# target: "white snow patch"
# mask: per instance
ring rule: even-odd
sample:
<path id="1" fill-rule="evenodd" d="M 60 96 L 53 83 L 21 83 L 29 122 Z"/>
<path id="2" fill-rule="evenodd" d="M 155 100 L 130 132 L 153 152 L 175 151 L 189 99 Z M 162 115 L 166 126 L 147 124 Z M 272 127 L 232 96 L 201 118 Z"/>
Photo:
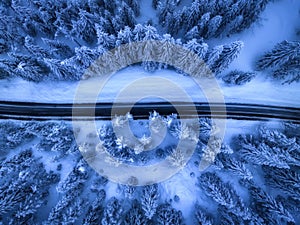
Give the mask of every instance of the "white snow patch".
<path id="1" fill-rule="evenodd" d="M 194 178 L 190 177 L 191 170 L 190 169 L 190 165 L 187 165 L 185 168 L 168 180 L 161 183 L 162 193 L 162 194 L 161 198 L 168 202 L 171 198 L 173 203 L 172 205 L 177 209 L 182 211 L 184 219 L 185 218 L 189 218 L 192 211 L 197 200 L 197 195 L 199 195 L 197 187 L 195 186 L 196 180 L 196 178 Z M 179 196 L 180 200 L 176 203 L 174 200 L 175 195 Z"/>
<path id="2" fill-rule="evenodd" d="M 266 80 L 259 76 L 251 82 L 241 86 L 230 87 L 220 83 L 224 96 L 226 102 L 245 103 L 257 103 L 274 105 L 291 106 L 300 107 L 300 83 L 294 83 L 290 85 L 284 85 Z M 29 82 L 19 79 L 13 79 L 9 81 L 1 80 L 0 83 L 1 95 L 0 100 L 7 101 L 41 102 L 56 103 L 73 103 L 76 93 L 77 86 L 80 82 L 59 82 L 35 83 Z M 174 71 L 169 70 L 157 71 L 154 73 L 148 73 L 137 67 L 130 67 L 116 73 L 106 84 L 98 98 L 97 102 L 113 102 L 122 89 L 138 79 L 153 76 L 159 76 L 168 79 L 172 82 L 186 91 L 189 96 L 195 101 L 206 102 L 206 98 L 199 87 L 191 77 L 185 76 L 178 74 Z M 99 87 L 98 84 L 88 80 L 82 82 L 86 83 L 90 82 L 91 88 L 84 89 L 82 99 L 86 102 L 92 102 L 89 96 Z M 169 97 L 175 100 L 182 100 L 175 89 L 167 91 Z M 162 101 L 162 99 L 151 97 L 143 99 L 144 102 L 150 101 Z M 153 97 L 156 95 L 160 93 L 153 93 Z M 131 101 L 128 98 L 123 101 Z"/>

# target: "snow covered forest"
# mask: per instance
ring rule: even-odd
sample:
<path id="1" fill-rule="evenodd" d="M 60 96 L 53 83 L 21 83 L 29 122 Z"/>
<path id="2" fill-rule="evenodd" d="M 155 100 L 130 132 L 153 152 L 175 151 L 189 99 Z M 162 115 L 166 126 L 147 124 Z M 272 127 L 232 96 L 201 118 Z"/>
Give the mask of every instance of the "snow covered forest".
<path id="1" fill-rule="evenodd" d="M 210 119 L 201 118 L 199 122 L 201 129 L 196 151 L 183 170 L 168 180 L 161 183 L 145 186 L 132 186 L 116 184 L 101 176 L 88 166 L 78 149 L 90 144 L 88 141 L 78 146 L 75 141 L 70 123 L 56 121 L 40 122 L 0 121 L 0 154 L 0 221 L 4 224 L 171 224 L 299 224 L 300 182 L 300 126 L 291 123 L 267 122 L 244 122 L 243 129 L 233 121 L 229 124 L 229 129 L 240 131 L 227 134 L 227 143 L 223 143 L 220 152 L 211 166 L 206 171 L 199 171 L 199 159 L 206 157 L 205 148 L 209 135 L 214 129 Z M 171 154 L 174 148 L 173 143 L 167 142 L 150 151 L 138 154 L 120 143 L 111 132 L 111 122 L 99 122 L 99 137 L 107 147 L 111 155 L 123 162 L 144 165 L 154 160 L 161 160 Z M 168 124 L 168 134 L 176 139 L 180 134 L 179 120 L 174 117 L 164 118 Z M 176 154 L 173 164 L 180 164 L 181 156 Z M 145 129 L 149 121 L 135 122 Z"/>
<path id="2" fill-rule="evenodd" d="M 227 131 L 219 152 L 215 153 L 211 164 L 205 171 L 199 171 L 200 159 L 212 157 L 210 152 L 205 152 L 209 137 L 214 131 L 214 125 L 209 118 L 199 118 L 200 132 L 194 154 L 181 171 L 166 181 L 148 186 L 131 186 L 114 183 L 96 173 L 84 160 L 79 150 L 89 145 L 88 140 L 78 145 L 70 122 L 54 121 L 34 121 L 0 120 L 0 225 L 13 224 L 101 224 L 105 225 L 144 224 L 180 225 L 185 224 L 296 224 L 300 224 L 300 124 L 275 121 L 228 121 Z M 275 84 L 274 93 L 290 98 L 285 92 L 296 87 L 299 92 L 300 76 L 300 24 L 292 24 L 292 38 L 279 40 L 264 47 L 258 46 L 259 51 L 249 63 L 244 58 L 253 46 L 247 46 L 244 42 L 245 33 L 255 26 L 264 26 L 262 15 L 270 4 L 288 7 L 291 2 L 298 7 L 298 22 L 300 18 L 300 4 L 295 0 L 63 0 L 56 1 L 40 0 L 0 0 L 0 85 L 3 99 L 23 95 L 22 90 L 12 84 L 17 80 L 26 81 L 25 85 L 38 88 L 38 95 L 30 91 L 25 97 L 32 101 L 48 86 L 49 95 L 54 95 L 53 85 L 68 85 L 74 89 L 74 84 L 84 78 L 84 72 L 100 56 L 123 44 L 153 40 L 163 42 L 162 51 L 168 53 L 169 44 L 179 45 L 193 52 L 207 64 L 225 90 L 238 87 L 234 93 L 243 97 L 241 90 L 247 85 L 267 93 Z M 153 150 L 140 152 L 126 146 L 113 134 L 111 122 L 98 121 L 98 134 L 110 155 L 124 163 L 140 166 L 163 160 L 171 154 L 174 165 L 183 165 L 181 154 L 172 155 L 181 133 L 180 122 L 174 115 L 162 118 L 167 125 L 167 135 L 172 141 L 164 142 Z M 129 73 L 140 69 L 147 74 L 174 72 L 179 77 L 189 77 L 179 70 L 163 63 L 147 61 L 148 55 L 157 53 L 143 51 L 145 60 L 130 67 Z M 133 125 L 146 133 L 139 134 L 148 136 L 149 120 L 133 121 Z M 268 90 L 257 84 L 263 80 L 271 83 Z M 296 92 L 292 100 L 299 98 Z M 6 93 L 8 86 L 13 88 Z"/>
<path id="3" fill-rule="evenodd" d="M 250 81 L 255 75 L 255 71 L 234 71 L 222 76 L 218 76 L 239 54 L 243 46 L 243 42 L 238 40 L 226 44 L 211 46 L 207 42 L 213 38 L 229 37 L 246 29 L 259 20 L 259 16 L 270 0 L 257 0 L 253 1 L 237 0 L 216 0 L 212 1 L 196 0 L 188 4 L 179 0 L 153 0 L 152 4 L 154 15 L 147 21 L 141 21 L 142 14 L 148 9 L 141 9 L 141 3 L 137 0 L 116 0 L 56 1 L 52 2 L 28 0 L 1 1 L 0 8 L 1 15 L 0 22 L 0 79 L 20 77 L 26 80 L 38 82 L 45 80 L 80 80 L 85 70 L 90 66 L 92 62 L 105 52 L 126 43 L 150 40 L 159 40 L 163 42 L 181 45 L 199 55 L 207 64 L 214 73 L 226 83 L 240 85 Z M 284 40 L 264 55 L 257 59 L 257 70 L 271 69 L 270 75 L 284 83 L 299 82 L 299 57 L 300 47 L 299 40 Z M 141 66 L 147 71 L 153 71 L 159 69 L 165 69 L 169 66 L 152 62 L 144 61 Z M 169 48 L 166 43 L 164 48 Z"/>

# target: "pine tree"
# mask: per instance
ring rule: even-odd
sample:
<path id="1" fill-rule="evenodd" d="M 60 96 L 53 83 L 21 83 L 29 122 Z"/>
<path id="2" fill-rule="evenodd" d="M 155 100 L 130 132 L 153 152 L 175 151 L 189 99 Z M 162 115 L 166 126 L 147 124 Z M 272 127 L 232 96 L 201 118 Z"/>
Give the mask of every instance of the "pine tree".
<path id="1" fill-rule="evenodd" d="M 215 127 L 214 129 L 214 125 L 210 119 L 206 117 L 202 117 L 199 119 L 200 131 L 199 129 L 200 135 L 199 139 L 203 141 L 208 140 L 208 137 L 213 134 Z"/>
<path id="2" fill-rule="evenodd" d="M 31 149 L 29 150 L 22 150 L 20 153 L 0 164 L 0 173 L 2 178 L 0 182 L 0 215 L 12 224 L 23 224 L 29 221 L 36 223 L 38 209 L 46 205 L 46 198 L 49 194 L 49 190 L 51 185 L 58 182 L 59 176 L 51 171 L 47 172 L 42 163 L 33 154 Z"/>
<path id="3" fill-rule="evenodd" d="M 10 76 L 15 76 L 15 74 L 14 69 L 17 68 L 18 65 L 16 60 L 6 59 L 0 59 L 0 67 L 2 71 L 6 71 L 4 72 Z"/>
<path id="4" fill-rule="evenodd" d="M 208 65 L 211 69 L 216 62 L 217 62 L 220 57 L 222 52 L 223 52 L 223 46 L 221 45 L 217 46 L 215 46 L 215 47 L 208 51 L 206 58 L 206 60 L 205 60 L 207 65 Z"/>
<path id="5" fill-rule="evenodd" d="M 273 73 L 273 77 L 276 79 L 282 80 L 282 84 L 290 84 L 294 82 L 299 82 L 300 80 L 300 60 L 296 60 L 287 63 L 282 66 L 274 71 Z"/>
<path id="6" fill-rule="evenodd" d="M 119 32 L 119 24 L 115 24 L 118 22 L 113 15 L 113 14 L 106 10 L 104 12 L 104 16 L 102 21 L 101 24 L 103 31 L 104 31 L 112 35 L 115 35 L 118 30 Z"/>
<path id="7" fill-rule="evenodd" d="M 187 21 L 186 25 L 184 28 L 185 31 L 187 31 L 189 30 L 196 25 L 201 17 L 201 4 L 200 0 L 194 0 L 190 7 L 185 9 L 183 12 L 183 21 Z"/>
<path id="8" fill-rule="evenodd" d="M 229 35 L 236 33 L 238 33 L 240 29 L 242 22 L 243 24 L 244 18 L 242 15 L 240 15 L 238 16 L 226 25 L 226 26 L 223 32 L 224 34 Z"/>
<path id="9" fill-rule="evenodd" d="M 48 76 L 49 72 L 49 68 L 47 66 L 42 60 L 43 59 L 33 58 L 26 55 L 13 54 L 9 54 L 13 59 L 17 65 L 13 70 L 14 73 L 24 79 L 30 81 L 38 82 L 44 79 Z"/>
<path id="10" fill-rule="evenodd" d="M 84 10 L 80 10 L 79 13 L 79 17 L 77 21 L 73 21 L 73 25 L 72 34 L 76 35 L 75 36 L 80 38 L 89 44 L 93 44 L 95 41 L 96 34 L 96 30 L 94 25 L 95 21 L 94 15 L 89 13 Z"/>
<path id="11" fill-rule="evenodd" d="M 245 72 L 237 70 L 233 70 L 227 74 L 223 76 L 222 75 L 222 80 L 226 83 L 232 85 L 242 85 L 251 81 L 256 75 L 254 72 Z"/>
<path id="12" fill-rule="evenodd" d="M 133 199 L 137 191 L 137 188 L 135 186 L 127 185 L 123 185 L 119 184 L 118 187 L 119 190 L 120 188 L 120 191 L 124 194 L 125 198 L 132 199 Z"/>
<path id="13" fill-rule="evenodd" d="M 29 36 L 26 36 L 25 39 L 25 43 L 24 45 L 27 50 L 36 57 L 46 58 L 50 56 L 48 52 L 43 48 L 33 44 L 33 38 Z"/>
<path id="14" fill-rule="evenodd" d="M 243 225 L 248 224 L 240 217 L 239 217 L 233 213 L 227 210 L 226 207 L 222 206 L 218 208 L 218 211 L 221 222 L 222 220 L 222 225 L 229 225 L 236 224 Z"/>
<path id="15" fill-rule="evenodd" d="M 62 218 L 61 223 L 64 224 L 75 224 L 81 215 L 82 215 L 85 208 L 87 204 L 84 199 L 76 199 L 75 201 L 71 203 L 62 215 Z"/>
<path id="16" fill-rule="evenodd" d="M 27 6 L 24 6 L 17 1 L 12 1 L 11 10 L 12 8 L 14 12 L 16 17 L 20 22 L 20 23 L 22 26 L 22 30 L 27 34 L 34 37 L 37 35 L 37 30 L 35 24 L 34 26 L 34 21 L 38 20 L 39 18 L 38 12 Z"/>
<path id="17" fill-rule="evenodd" d="M 270 146 L 264 142 L 262 141 L 255 140 L 252 136 L 246 137 L 248 136 L 241 136 L 240 134 L 239 138 L 241 147 L 239 151 L 240 156 L 246 160 L 250 163 L 256 164 L 259 165 L 265 165 L 273 167 L 282 168 L 290 168 L 291 165 L 298 165 L 299 163 L 298 161 L 293 158 L 289 152 L 283 149 L 278 146 Z"/>
<path id="18" fill-rule="evenodd" d="M 125 26 L 125 28 L 119 31 L 116 39 L 116 46 L 119 46 L 123 44 L 131 43 L 133 39 L 133 34 L 131 28 L 127 26 Z"/>
<path id="19" fill-rule="evenodd" d="M 141 198 L 141 202 L 142 208 L 144 212 L 146 217 L 149 219 L 151 219 L 155 213 L 158 205 L 158 199 L 159 195 L 158 192 L 158 188 L 157 184 L 153 184 L 155 185 L 149 185 L 144 187 L 143 189 L 143 193 Z"/>
<path id="20" fill-rule="evenodd" d="M 219 204 L 226 207 L 228 209 L 232 209 L 236 206 L 238 197 L 237 196 L 237 195 L 230 185 L 228 184 L 223 183 L 219 177 L 215 174 L 213 173 L 207 172 L 203 174 L 198 178 L 199 183 L 197 185 L 204 190 L 206 194 L 212 198 Z"/>
<path id="21" fill-rule="evenodd" d="M 62 61 L 54 59 L 49 59 L 45 58 L 44 61 L 49 68 L 50 68 L 53 78 L 53 79 L 64 80 L 76 80 L 80 79 L 81 75 L 82 75 L 75 67 L 64 63 L 64 61 Z"/>
<path id="22" fill-rule="evenodd" d="M 161 204 L 157 209 L 157 214 L 156 223 L 160 225 L 181 225 L 183 221 L 183 219 L 182 212 L 175 209 L 169 204 Z"/>
<path id="23" fill-rule="evenodd" d="M 36 136 L 27 131 L 25 127 L 26 125 L 14 123 L 6 122 L 5 122 L 1 124 L 1 128 L 0 130 L 3 135 L 3 137 L 1 134 L 1 144 L 0 151 L 4 151 L 4 152 L 9 150 L 15 148 L 23 143 L 27 142 L 33 139 Z"/>
<path id="24" fill-rule="evenodd" d="M 143 32 L 144 34 L 143 40 L 145 41 L 154 40 L 158 40 L 160 39 L 160 35 L 158 33 L 157 29 L 154 27 L 150 25 L 146 25 L 148 26 L 144 26 Z"/>
<path id="25" fill-rule="evenodd" d="M 126 0 L 126 2 L 131 9 L 133 10 L 135 17 L 141 16 L 140 15 L 140 2 L 137 0 Z"/>
<path id="26" fill-rule="evenodd" d="M 197 25 L 199 34 L 202 38 L 203 37 L 207 34 L 208 27 L 208 24 L 211 18 L 211 14 L 212 13 L 208 12 L 204 14 L 203 14 L 200 19 Z"/>
<path id="27" fill-rule="evenodd" d="M 173 35 L 177 34 L 182 27 L 184 23 L 183 16 L 180 12 L 175 12 L 173 13 L 168 13 L 166 16 L 166 18 L 165 23 L 167 28 L 167 32 Z"/>
<path id="28" fill-rule="evenodd" d="M 262 70 L 270 68 L 273 69 L 272 74 L 273 77 L 278 80 L 282 80 L 282 84 L 289 84 L 293 82 L 298 82 L 300 79 L 300 69 L 299 65 L 300 59 L 300 41 L 283 41 L 275 46 L 272 50 L 268 52 L 258 60 L 257 65 L 258 69 Z"/>
<path id="29" fill-rule="evenodd" d="M 285 134 L 278 130 L 272 130 L 268 129 L 265 127 L 261 127 L 259 130 L 259 134 L 262 140 L 270 146 L 273 147 L 278 147 L 285 151 L 291 153 L 294 151 L 298 151 L 299 147 L 299 144 L 297 143 L 297 139 L 294 135 L 291 137 L 287 137 Z"/>
<path id="30" fill-rule="evenodd" d="M 63 7 L 63 2 L 53 2 L 51 5 L 46 3 L 47 4 L 36 4 L 37 11 L 39 11 L 39 18 L 35 23 L 36 28 L 37 26 L 38 31 L 42 33 L 44 35 L 50 38 L 54 38 L 54 36 L 58 28 L 55 23 L 56 19 L 56 12 L 60 11 Z M 34 5 L 37 2 L 33 2 Z"/>
<path id="31" fill-rule="evenodd" d="M 240 8 L 244 9 L 243 14 L 244 19 L 242 25 L 241 23 L 240 31 L 249 27 L 250 27 L 250 25 L 258 19 L 260 14 L 266 7 L 266 5 L 271 1 L 269 0 L 260 0 L 258 1 L 252 1 L 248 4 L 249 6 L 249 8 L 247 8 L 240 6 Z M 242 2 L 248 2 L 244 0 L 243 0 Z"/>
<path id="32" fill-rule="evenodd" d="M 74 189 L 79 186 L 84 185 L 84 184 L 88 178 L 88 174 L 87 167 L 86 163 L 82 160 L 80 160 L 70 173 L 66 179 L 59 183 L 56 189 L 57 189 L 57 192 L 62 193 L 66 193 L 71 190 Z"/>
<path id="33" fill-rule="evenodd" d="M 5 53 L 9 51 L 9 46 L 8 45 L 3 38 L 2 39 L 0 35 L 0 54 L 1 54 Z"/>
<path id="34" fill-rule="evenodd" d="M 275 46 L 272 50 L 268 52 L 258 60 L 257 65 L 258 69 L 263 70 L 267 68 L 279 67 L 282 66 L 288 62 L 296 59 L 300 60 L 300 42 L 296 41 L 283 41 Z"/>
<path id="35" fill-rule="evenodd" d="M 173 2 L 173 6 L 169 5 L 170 9 L 168 11 L 165 7 L 169 1 L 165 3 L 160 4 L 161 9 L 160 14 L 160 24 L 167 28 L 168 32 L 174 35 L 180 32 L 184 32 L 189 31 L 197 26 L 198 28 L 199 36 L 209 38 L 227 35 L 241 31 L 247 28 L 258 19 L 260 14 L 264 9 L 269 0 L 249 1 L 244 0 L 234 1 L 233 0 L 227 1 L 223 1 L 213 0 L 209 1 L 205 0 L 195 0 L 189 5 L 178 11 L 174 12 L 175 6 L 178 4 Z M 180 21 L 179 26 L 175 26 L 173 25 Z M 200 38 L 195 36 L 192 38 Z"/>
<path id="36" fill-rule="evenodd" d="M 211 70 L 217 74 L 219 73 L 228 67 L 231 62 L 237 57 L 243 47 L 243 42 L 241 41 L 237 41 L 230 44 L 226 45 L 223 46 L 223 50 L 219 56 L 219 57 L 216 62 L 212 65 Z"/>
<path id="37" fill-rule="evenodd" d="M 217 33 L 219 28 L 220 28 L 222 21 L 223 17 L 219 15 L 216 16 L 209 20 L 208 24 L 207 25 L 207 32 L 203 36 L 208 39 L 216 36 Z"/>
<path id="38" fill-rule="evenodd" d="M 116 40 L 114 35 L 111 35 L 103 31 L 101 26 L 97 24 L 95 25 L 96 29 L 97 37 L 97 41 L 98 45 L 100 45 L 109 50 L 110 49 L 115 47 Z"/>
<path id="39" fill-rule="evenodd" d="M 103 11 L 104 11 L 104 7 L 105 3 L 104 0 L 88 0 L 88 4 L 89 8 L 92 13 L 99 13 Z"/>
<path id="40" fill-rule="evenodd" d="M 228 154 L 220 153 L 217 157 L 217 161 L 219 161 L 222 165 L 221 164 L 222 168 L 223 169 L 227 170 L 238 176 L 242 179 L 248 180 L 252 180 L 253 179 L 253 175 L 241 160 L 234 158 Z"/>
<path id="41" fill-rule="evenodd" d="M 200 58 L 204 59 L 205 56 L 208 50 L 208 45 L 205 43 L 204 42 L 200 43 L 195 39 L 193 39 L 189 41 L 183 46 L 197 54 Z"/>
<path id="42" fill-rule="evenodd" d="M 90 190 L 93 192 L 98 193 L 102 192 L 102 187 L 103 187 L 108 183 L 108 179 L 104 177 L 99 175 L 100 174 L 96 174 L 94 179 L 90 187 Z"/>
<path id="43" fill-rule="evenodd" d="M 156 56 L 156 52 L 154 50 L 152 45 L 146 42 L 142 53 L 143 55 L 143 59 L 142 66 L 146 72 L 153 72 L 159 68 L 159 63 L 157 62 L 151 61 L 152 57 L 155 56 Z M 143 41 L 159 40 L 160 38 L 160 37 L 156 29 L 153 27 L 149 25 L 145 26 L 144 25 L 143 34 Z M 149 58 L 149 62 L 148 60 Z"/>
<path id="44" fill-rule="evenodd" d="M 278 221 L 282 219 L 285 221 L 295 223 L 294 219 L 291 215 L 283 206 L 280 202 L 278 202 L 271 196 L 261 189 L 260 188 L 252 187 L 250 190 L 251 196 L 254 200 L 255 201 L 255 205 L 259 214 L 265 221 L 263 222 L 268 223 L 270 222 L 268 221 Z"/>
<path id="45" fill-rule="evenodd" d="M 6 79 L 10 77 L 10 73 L 8 71 L 1 67 L 1 61 L 0 63 L 0 79 Z"/>
<path id="46" fill-rule="evenodd" d="M 287 169 L 271 168 L 264 166 L 263 169 L 265 173 L 265 177 L 268 185 L 272 186 L 270 187 L 276 188 L 281 190 L 296 201 L 300 202 L 300 175 L 298 172 L 291 170 Z"/>
<path id="47" fill-rule="evenodd" d="M 24 43 L 24 32 L 22 29 L 22 25 L 21 21 L 17 18 L 13 16 L 7 15 L 3 16 L 0 16 L 0 25 L 1 31 L 0 36 L 4 41 L 10 48 L 12 50 L 20 48 L 22 48 Z"/>
<path id="48" fill-rule="evenodd" d="M 143 25 L 139 24 L 135 25 L 135 26 L 132 33 L 133 33 L 133 39 L 135 42 L 142 41 L 144 39 L 145 35 L 145 27 Z"/>
<path id="49" fill-rule="evenodd" d="M 75 41 L 76 43 L 76 41 L 72 35 L 72 31 L 74 28 L 72 22 L 73 21 L 77 21 L 77 17 L 78 11 L 74 8 L 70 7 L 66 7 L 59 11 L 55 12 L 56 16 L 55 14 L 56 19 L 54 23 L 54 24 L 58 29 L 56 30 L 55 37 L 58 37 L 62 34 L 66 37 L 71 39 Z"/>
<path id="50" fill-rule="evenodd" d="M 42 38 L 43 42 L 48 45 L 50 49 L 50 53 L 54 58 L 59 59 L 64 59 L 69 58 L 73 56 L 74 56 L 75 52 L 66 44 L 58 40 L 51 40 L 46 38 Z"/>
<path id="51" fill-rule="evenodd" d="M 156 62 L 150 61 L 143 61 L 141 65 L 146 72 L 152 73 L 156 71 L 158 67 L 158 64 Z"/>
<path id="52" fill-rule="evenodd" d="M 201 35 L 200 31 L 199 30 L 198 26 L 195 26 L 187 32 L 184 37 L 188 40 L 193 39 L 198 39 L 202 38 Z"/>
<path id="53" fill-rule="evenodd" d="M 74 152 L 78 151 L 73 134 L 72 130 L 68 125 L 63 122 L 48 122 L 44 123 L 41 123 L 30 125 L 26 128 L 27 132 L 36 136 L 40 138 L 41 142 L 37 145 L 37 149 L 45 151 L 50 151 L 59 153 L 58 157 L 62 157 L 69 153 L 69 154 L 73 154 Z"/>
<path id="54" fill-rule="evenodd" d="M 211 218 L 205 214 L 201 208 L 197 203 L 195 206 L 195 224 L 204 225 L 212 225 L 214 224 L 212 218 Z"/>
<path id="55" fill-rule="evenodd" d="M 105 199 L 106 195 L 105 191 L 102 188 L 97 195 L 97 196 L 96 200 L 93 201 L 91 205 L 90 205 L 86 215 L 83 221 L 83 224 L 85 225 L 100 224 L 104 208 L 103 204 Z"/>
<path id="56" fill-rule="evenodd" d="M 158 5 L 159 17 L 159 23 L 163 25 L 163 26 L 166 25 L 166 24 L 170 18 L 166 18 L 169 16 L 167 15 L 172 15 L 175 9 L 175 5 L 173 0 L 167 0 L 165 1 L 160 1 Z"/>
<path id="57" fill-rule="evenodd" d="M 157 9 L 159 4 L 159 0 L 152 0 L 152 7 L 156 10 Z"/>
<path id="58" fill-rule="evenodd" d="M 112 0 L 102 0 L 104 1 L 104 5 L 105 9 L 109 11 L 110 13 L 114 13 L 117 7 L 117 1 L 115 0 L 110 1 Z"/>
<path id="59" fill-rule="evenodd" d="M 84 186 L 80 185 L 72 189 L 64 195 L 63 196 L 51 210 L 49 214 L 48 219 L 46 223 L 54 224 L 58 224 L 62 222 L 64 220 L 72 220 L 70 219 L 74 220 L 69 222 L 72 222 L 78 219 L 78 215 L 74 215 L 74 218 L 64 218 L 64 214 L 68 214 L 68 210 L 73 210 L 71 209 L 75 206 L 78 210 L 78 201 L 80 201 L 78 197 L 79 197 L 82 191 L 83 187 Z"/>
<path id="60" fill-rule="evenodd" d="M 111 126 L 104 126 L 99 130 L 100 135 L 99 136 L 101 141 L 103 141 L 103 144 L 107 152 L 113 157 L 115 161 L 110 162 L 113 163 L 118 163 L 119 161 L 124 162 L 132 162 L 133 158 L 137 157 L 133 149 L 128 147 L 121 139 L 123 138 L 121 138 L 118 140 L 114 132 L 113 131 Z M 112 158 L 108 158 L 109 161 Z"/>
<path id="61" fill-rule="evenodd" d="M 239 217 L 243 218 L 243 220 L 249 220 L 251 217 L 251 215 L 247 207 L 246 207 L 241 199 L 233 188 L 231 184 L 227 183 L 224 183 L 215 173 L 207 172 L 203 174 L 198 178 L 199 183 L 197 185 L 205 191 L 206 195 L 210 197 L 221 206 L 226 207 L 226 209 L 233 213 L 235 215 Z"/>
<path id="62" fill-rule="evenodd" d="M 0 165 L 1 165 L 0 173 L 2 177 L 7 177 L 7 179 L 5 180 L 0 180 L 2 186 L 3 184 L 5 188 L 6 187 L 10 185 L 9 183 L 12 181 L 14 176 L 15 176 L 22 171 L 22 168 L 25 164 L 27 168 L 34 160 L 33 161 L 33 157 L 32 150 L 28 149 L 26 150 L 24 150 L 10 158 L 8 158 L 4 161 L 2 161 Z M 5 124 L 6 126 L 8 125 L 6 124 Z"/>
<path id="63" fill-rule="evenodd" d="M 164 34 L 161 41 L 161 45 L 158 52 L 157 53 L 157 58 L 158 56 L 160 60 L 164 62 L 168 62 L 172 61 L 176 57 L 181 57 L 178 55 L 174 56 L 173 54 L 172 56 L 172 52 L 171 50 L 172 46 L 176 44 L 176 40 L 170 35 L 168 34 Z"/>
<path id="64" fill-rule="evenodd" d="M 300 202 L 290 197 L 284 197 L 281 195 L 277 195 L 275 198 L 276 201 L 283 205 L 284 208 L 289 212 L 290 212 L 294 219 L 295 219 L 296 223 L 298 223 L 297 219 L 300 209 L 299 204 Z"/>
<path id="65" fill-rule="evenodd" d="M 289 122 L 285 122 L 284 125 L 284 132 L 283 130 L 284 135 L 288 138 L 295 138 L 295 140 L 299 140 L 300 134 L 300 125 L 296 123 Z M 299 141 L 298 142 L 299 144 Z"/>
<path id="66" fill-rule="evenodd" d="M 134 224 L 139 225 L 145 225 L 150 224 L 146 217 L 145 217 L 141 208 L 141 207 L 137 201 L 134 201 L 132 208 L 130 208 L 128 212 L 127 212 L 125 216 L 124 223 L 126 225 L 130 225 Z"/>
<path id="67" fill-rule="evenodd" d="M 96 48 L 92 49 L 85 46 L 81 46 L 83 47 L 77 48 L 76 46 L 75 51 L 76 56 L 75 54 L 76 63 L 82 68 L 86 69 L 104 52 L 98 51 L 102 49 L 99 48 Z"/>
<path id="68" fill-rule="evenodd" d="M 2 0 L 0 4 L 3 6 L 10 7 L 12 3 L 12 0 L 3 0 L 3 2 Z"/>
<path id="69" fill-rule="evenodd" d="M 119 26 L 117 30 L 124 29 L 125 26 L 129 26 L 129 27 L 133 28 L 136 23 L 136 22 L 135 18 L 134 13 L 130 7 L 124 2 L 122 2 L 120 7 L 118 9 L 118 17 L 117 21 L 118 25 Z"/>
<path id="70" fill-rule="evenodd" d="M 101 224 L 106 225 L 119 225 L 123 222 L 121 221 L 123 212 L 122 208 L 118 199 L 114 197 L 110 198 L 104 210 L 103 219 L 102 217 Z"/>

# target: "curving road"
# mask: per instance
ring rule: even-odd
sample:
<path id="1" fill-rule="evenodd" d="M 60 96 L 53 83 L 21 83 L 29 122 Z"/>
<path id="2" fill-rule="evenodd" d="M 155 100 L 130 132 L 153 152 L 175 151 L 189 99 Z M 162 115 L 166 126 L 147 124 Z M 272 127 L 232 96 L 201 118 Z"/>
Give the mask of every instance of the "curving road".
<path id="1" fill-rule="evenodd" d="M 87 112 L 94 108 L 95 110 L 96 119 L 111 120 L 111 115 L 112 103 L 97 103 L 96 106 L 92 104 L 79 104 L 81 105 L 65 104 L 37 103 L 25 102 L 16 102 L 0 101 L 0 118 L 4 119 L 35 120 L 71 120 L 73 107 L 76 107 L 76 111 L 80 113 L 75 119 L 89 119 L 93 118 Z M 224 115 L 222 105 L 218 103 L 214 103 L 210 104 L 206 103 L 194 103 L 198 114 L 198 116 L 204 116 L 218 118 L 226 118 L 252 120 L 261 120 L 278 119 L 293 122 L 300 123 L 300 108 L 287 107 L 264 105 L 249 104 L 227 103 L 226 106 L 226 115 Z M 136 118 L 148 118 L 149 112 L 156 111 L 162 115 L 169 115 L 176 112 L 176 109 L 181 110 L 181 117 L 187 117 L 196 116 L 191 113 L 193 104 L 181 102 L 172 105 L 167 102 L 160 102 L 156 103 L 139 103 L 135 104 L 131 111 L 135 119 Z M 129 105 L 125 103 L 114 105 L 121 116 L 125 113 Z M 210 107 L 214 107 L 214 114 L 211 114 Z"/>

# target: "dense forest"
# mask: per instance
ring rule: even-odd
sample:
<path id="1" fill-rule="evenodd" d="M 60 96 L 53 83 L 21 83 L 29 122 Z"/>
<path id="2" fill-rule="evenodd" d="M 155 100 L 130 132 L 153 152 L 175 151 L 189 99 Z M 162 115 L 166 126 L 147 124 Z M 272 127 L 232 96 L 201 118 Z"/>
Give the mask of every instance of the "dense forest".
<path id="1" fill-rule="evenodd" d="M 179 193 L 173 196 L 165 195 L 167 191 L 162 183 L 144 186 L 117 185 L 117 195 L 108 197 L 106 191 L 111 192 L 111 182 L 91 169 L 82 157 L 74 138 L 71 125 L 66 122 L 35 122 L 1 121 L 0 154 L 1 161 L 0 166 L 0 220 L 4 224 L 171 224 L 186 224 L 187 218 L 184 218 L 178 206 L 182 200 Z M 222 144 L 221 151 L 217 156 L 213 164 L 206 171 L 198 171 L 199 160 L 207 154 L 204 148 L 213 129 L 213 125 L 210 119 L 201 118 L 199 122 L 201 129 L 198 146 L 188 164 L 183 170 L 190 170 L 190 177 L 198 194 L 201 198 L 194 196 L 194 207 L 188 221 L 194 224 L 298 224 L 300 220 L 299 214 L 300 192 L 300 176 L 299 172 L 300 162 L 300 126 L 295 124 L 287 123 L 279 129 L 269 128 L 262 125 L 256 126 L 256 132 L 233 136 L 229 144 Z M 173 152 L 174 146 L 167 144 L 163 149 L 161 145 L 155 149 L 138 154 L 118 141 L 112 133 L 111 122 L 99 128 L 99 138 L 103 141 L 111 155 L 120 160 L 127 163 L 132 162 L 138 165 L 144 165 L 151 160 L 162 160 Z M 168 125 L 168 133 L 177 139 L 180 134 L 179 121 L 172 116 L 164 119 Z M 180 163 L 181 158 L 176 156 L 173 163 Z M 145 121 L 142 126 L 146 126 L 149 121 Z M 175 185 L 187 185 L 182 182 Z M 70 167 L 67 161 L 72 162 Z"/>
<path id="2" fill-rule="evenodd" d="M 140 2 L 136 0 L 115 0 L 57 1 L 53 2 L 28 0 L 9 0 L 0 2 L 0 27 L 1 31 L 0 38 L 0 79 L 19 77 L 31 81 L 39 82 L 45 80 L 80 80 L 88 67 L 99 57 L 109 50 L 126 43 L 154 40 L 180 45 L 192 51 L 205 61 L 211 70 L 218 76 L 239 54 L 243 46 L 242 41 L 236 41 L 222 45 L 214 46 L 209 46 L 206 42 L 212 38 L 223 38 L 242 31 L 248 28 L 259 19 L 259 15 L 263 11 L 269 0 L 250 1 L 240 0 L 216 0 L 212 1 L 202 0 L 196 0 L 186 6 L 179 0 L 153 0 L 152 5 L 156 12 L 159 21 L 145 21 L 141 24 L 137 22 L 141 12 Z M 287 41 L 280 44 L 259 60 L 258 70 L 270 67 L 275 68 L 271 74 L 276 78 L 282 79 L 284 83 L 290 83 L 299 80 L 299 41 Z M 250 81 L 255 73 L 250 71 L 227 73 L 222 81 L 231 84 L 242 84 Z M 156 62 L 147 62 L 147 55 L 152 53 L 143 51 L 144 59 L 141 65 L 146 71 L 153 71 L 172 67 L 166 65 L 160 65 Z M 276 70 L 276 66 L 284 66 L 283 70 Z M 134 53 L 138 54 L 136 49 L 131 49 Z M 267 58 L 274 63 L 262 59 Z M 165 48 L 171 47 L 166 44 Z"/>

